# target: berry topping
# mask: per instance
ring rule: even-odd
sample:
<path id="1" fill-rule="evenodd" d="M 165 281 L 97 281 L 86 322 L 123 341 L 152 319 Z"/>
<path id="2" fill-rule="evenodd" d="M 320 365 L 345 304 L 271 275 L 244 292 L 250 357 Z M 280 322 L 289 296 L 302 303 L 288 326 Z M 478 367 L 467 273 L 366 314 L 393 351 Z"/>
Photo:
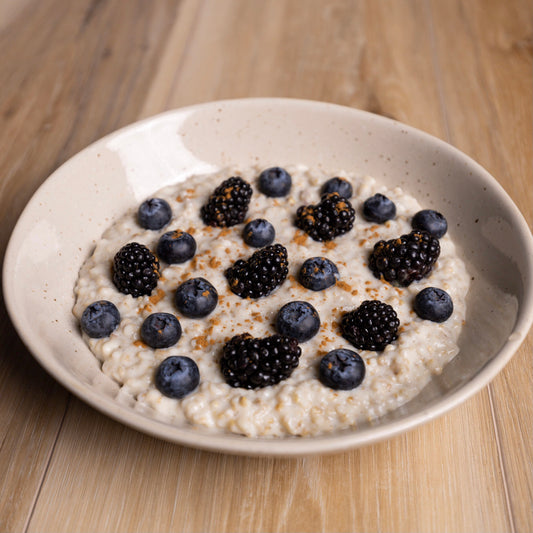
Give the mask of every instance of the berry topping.
<path id="1" fill-rule="evenodd" d="M 246 244 L 250 246 L 260 248 L 272 244 L 275 238 L 275 229 L 271 223 L 264 219 L 255 219 L 246 224 L 243 231 L 243 238 Z"/>
<path id="2" fill-rule="evenodd" d="M 113 281 L 118 290 L 122 293 L 137 297 L 144 295 L 150 295 L 152 291 L 156 286 L 160 275 L 159 262 L 155 255 L 151 253 L 147 247 L 135 242 L 125 244 L 114 257 L 113 266 Z"/>
<path id="3" fill-rule="evenodd" d="M 316 335 L 320 327 L 320 320 L 319 315 L 315 308 L 309 303 L 302 301 L 296 301 L 285 304 L 279 311 L 276 320 L 276 329 L 278 333 L 285 336 L 294 338 L 300 343 L 307 341 Z"/>
<path id="4" fill-rule="evenodd" d="M 429 287 L 422 290 L 416 295 L 414 303 L 414 309 L 418 316 L 423 319 L 439 323 L 446 321 L 453 314 L 453 302 L 449 294 L 445 291 L 441 289 L 433 287 Z"/>
<path id="5" fill-rule="evenodd" d="M 352 186 L 349 181 L 344 178 L 338 177 L 334 177 L 325 182 L 322 187 L 321 192 L 322 195 L 334 192 L 347 199 L 351 198 L 353 194 L 353 190 Z"/>
<path id="6" fill-rule="evenodd" d="M 138 210 L 137 217 L 139 225 L 145 229 L 154 230 L 159 230 L 169 223 L 172 216 L 171 206 L 165 200 L 158 198 L 153 198 L 145 201 L 141 204 Z"/>
<path id="7" fill-rule="evenodd" d="M 319 366 L 319 377 L 321 382 L 325 385 L 336 390 L 351 390 L 359 386 L 362 382 L 365 376 L 366 368 L 363 360 L 358 353 L 347 349 L 337 349 L 330 352 L 323 357 Z"/>
<path id="8" fill-rule="evenodd" d="M 161 362 L 156 372 L 155 379 L 155 384 L 157 388 L 163 395 L 176 399 L 181 399 L 193 391 L 198 386 L 200 378 L 199 370 L 197 365 L 191 358 L 184 356 L 170 356 Z"/>
<path id="9" fill-rule="evenodd" d="M 225 274 L 232 292 L 243 298 L 257 298 L 265 296 L 269 294 L 282 284 L 286 278 L 288 273 L 288 262 L 287 251 L 285 247 L 279 244 L 275 244 L 261 249 L 257 251 L 247 260 L 237 260 L 231 267 L 226 270 Z"/>
<path id="10" fill-rule="evenodd" d="M 91 338 L 100 338 L 107 337 L 118 327 L 121 318 L 117 307 L 112 303 L 102 299 L 91 304 L 84 310 L 80 320 L 80 324 L 83 331 Z"/>
<path id="11" fill-rule="evenodd" d="M 415 214 L 412 219 L 412 225 L 413 229 L 428 231 L 430 234 L 439 239 L 444 236 L 448 228 L 447 222 L 444 216 L 439 212 L 432 210 L 422 210 Z"/>
<path id="12" fill-rule="evenodd" d="M 208 281 L 201 277 L 191 279 L 181 284 L 177 289 L 175 295 L 175 303 L 178 310 L 185 316 L 191 318 L 199 318 L 207 316 L 216 308 L 218 301 L 218 293 L 214 286 Z"/>
<path id="13" fill-rule="evenodd" d="M 381 194 L 377 193 L 365 201 L 363 205 L 363 216 L 368 221 L 378 223 L 383 223 L 394 218 L 396 215 L 396 206 L 389 198 Z"/>
<path id="14" fill-rule="evenodd" d="M 231 177 L 223 182 L 218 186 L 210 197 L 208 201 L 201 209 L 201 217 L 205 224 L 210 226 L 225 227 L 229 227 L 243 222 L 246 215 L 252 194 L 252 189 L 250 185 L 240 177 Z"/>
<path id="15" fill-rule="evenodd" d="M 167 313 L 155 313 L 148 316 L 143 323 L 140 330 L 142 342 L 155 349 L 162 348 L 167 348 L 177 343 L 181 336 L 182 332 L 181 325 L 174 315 Z"/>
<path id="16" fill-rule="evenodd" d="M 340 279 L 339 271 L 334 263 L 328 259 L 323 257 L 313 257 L 304 262 L 299 272 L 299 282 L 306 288 L 315 291 L 323 290 L 336 284 L 337 280 Z"/>
<path id="17" fill-rule="evenodd" d="M 398 338 L 398 330 L 400 323 L 395 310 L 388 304 L 375 300 L 366 300 L 356 309 L 343 315 L 341 323 L 341 331 L 343 336 L 358 349 L 377 351 L 382 351 L 389 344 Z"/>
<path id="18" fill-rule="evenodd" d="M 157 254 L 159 258 L 167 263 L 172 264 L 184 263 L 193 257 L 197 248 L 195 239 L 188 233 L 178 230 L 177 230 L 164 233 L 159 240 L 157 247 Z"/>
<path id="19" fill-rule="evenodd" d="M 355 212 L 350 203 L 347 199 L 335 192 L 323 195 L 319 204 L 299 207 L 296 217 L 296 226 L 304 231 L 317 241 L 328 241 L 347 232 L 352 229 L 355 217 Z"/>
<path id="20" fill-rule="evenodd" d="M 375 277 L 384 279 L 389 282 L 398 284 L 402 286 L 407 286 L 429 275 L 440 254 L 440 248 L 439 241 L 430 234 L 423 231 L 414 231 L 395 239 L 387 241 L 382 240 L 376 243 L 369 259 L 369 267 Z"/>
<path id="21" fill-rule="evenodd" d="M 273 167 L 262 171 L 259 177 L 258 186 L 260 191 L 267 196 L 272 197 L 282 197 L 288 194 L 292 185 L 292 179 L 289 173 L 285 169 L 278 167 Z"/>
<path id="22" fill-rule="evenodd" d="M 222 373 L 227 383 L 233 387 L 237 387 L 249 389 L 264 387 L 276 384 L 283 380 L 287 379 L 298 365 L 301 351 L 296 339 L 279 335 L 275 335 L 261 339 L 253 338 L 248 332 L 234 337 L 225 344 L 220 364 Z"/>

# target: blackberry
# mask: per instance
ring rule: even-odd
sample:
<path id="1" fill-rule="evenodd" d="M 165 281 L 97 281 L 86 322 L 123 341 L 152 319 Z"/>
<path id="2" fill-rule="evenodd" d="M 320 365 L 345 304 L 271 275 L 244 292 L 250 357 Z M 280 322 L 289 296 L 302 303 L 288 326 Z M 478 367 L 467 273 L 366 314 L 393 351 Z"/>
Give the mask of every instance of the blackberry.
<path id="1" fill-rule="evenodd" d="M 225 227 L 229 227 L 243 222 L 246 215 L 252 194 L 252 189 L 250 185 L 240 177 L 231 177 L 223 182 L 217 187 L 209 198 L 208 202 L 201 208 L 201 217 L 205 224 L 210 226 Z"/>
<path id="2" fill-rule="evenodd" d="M 359 349 L 377 351 L 382 351 L 389 344 L 398 338 L 398 330 L 400 323 L 395 310 L 389 305 L 383 302 L 376 300 L 366 300 L 358 308 L 343 315 L 341 322 L 341 328 L 342 336 Z"/>
<path id="3" fill-rule="evenodd" d="M 225 344 L 220 364 L 222 373 L 227 383 L 233 387 L 245 388 L 247 389 L 260 388 L 276 384 L 283 380 L 287 379 L 298 365 L 301 349 L 295 339 L 280 335 L 275 335 L 261 339 L 252 337 L 248 332 L 234 337 Z"/>
<path id="4" fill-rule="evenodd" d="M 352 229 L 355 217 L 355 212 L 349 201 L 335 192 L 323 194 L 319 204 L 299 207 L 296 217 L 296 226 L 304 231 L 317 241 L 329 241 L 347 232 Z"/>
<path id="5" fill-rule="evenodd" d="M 382 240 L 376 243 L 369 259 L 369 267 L 376 278 L 382 278 L 391 283 L 396 283 L 401 286 L 406 286 L 429 275 L 440 254 L 440 248 L 439 241 L 428 232 L 415 230 L 410 233 L 388 241 Z"/>
<path id="6" fill-rule="evenodd" d="M 160 268 L 158 259 L 147 247 L 136 242 L 125 244 L 114 257 L 113 266 L 113 281 L 118 290 L 122 293 L 137 297 L 144 295 L 150 295 L 152 291 L 156 286 L 160 275 Z"/>
<path id="7" fill-rule="evenodd" d="M 287 276 L 288 272 L 288 262 L 287 251 L 285 247 L 279 244 L 275 244 L 261 249 L 257 251 L 247 260 L 238 260 L 229 268 L 224 272 L 232 292 L 243 298 L 251 297 L 256 298 L 266 296 L 283 283 Z"/>

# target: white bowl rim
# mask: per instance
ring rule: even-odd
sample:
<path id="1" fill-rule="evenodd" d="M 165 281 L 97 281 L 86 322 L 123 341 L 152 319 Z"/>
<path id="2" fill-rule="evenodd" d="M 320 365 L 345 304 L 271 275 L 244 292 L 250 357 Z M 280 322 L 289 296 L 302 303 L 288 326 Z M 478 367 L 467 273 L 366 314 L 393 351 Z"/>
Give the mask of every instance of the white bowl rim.
<path id="1" fill-rule="evenodd" d="M 130 124 L 97 140 L 70 158 L 51 174 L 39 187 L 32 196 L 18 219 L 6 249 L 3 268 L 3 291 L 6 308 L 16 331 L 32 355 L 47 372 L 72 393 L 94 408 L 125 425 L 158 438 L 179 444 L 205 450 L 239 455 L 288 457 L 339 452 L 387 439 L 423 424 L 440 416 L 462 403 L 484 387 L 502 370 L 523 342 L 533 322 L 533 239 L 529 227 L 522 214 L 504 189 L 494 177 L 477 162 L 450 144 L 427 133 L 393 119 L 361 110 L 327 102 L 290 98 L 236 98 L 202 103 L 166 111 Z M 486 365 L 469 381 L 438 402 L 418 412 L 395 421 L 346 433 L 314 437 L 264 438 L 251 438 L 234 435 L 198 432 L 191 428 L 179 428 L 138 413 L 82 384 L 58 362 L 41 357 L 37 340 L 28 333 L 14 311 L 15 293 L 9 281 L 14 272 L 16 249 L 24 219 L 28 216 L 41 191 L 56 179 L 60 178 L 65 166 L 82 154 L 126 130 L 176 113 L 197 111 L 215 106 L 228 105 L 246 106 L 248 104 L 270 106 L 281 105 L 321 107 L 340 110 L 369 118 L 384 125 L 401 124 L 402 128 L 423 141 L 452 154 L 466 163 L 477 172 L 486 185 L 498 194 L 508 213 L 531 260 L 524 283 L 525 291 L 513 330 L 507 341 Z"/>

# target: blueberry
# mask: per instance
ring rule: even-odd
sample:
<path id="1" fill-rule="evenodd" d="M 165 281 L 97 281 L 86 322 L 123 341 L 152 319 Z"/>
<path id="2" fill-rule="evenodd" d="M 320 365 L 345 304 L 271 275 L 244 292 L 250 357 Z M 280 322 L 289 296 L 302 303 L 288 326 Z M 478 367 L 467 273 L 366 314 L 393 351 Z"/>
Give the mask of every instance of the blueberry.
<path id="1" fill-rule="evenodd" d="M 141 338 L 144 343 L 153 348 L 167 348 L 177 343 L 181 336 L 182 332 L 181 326 L 178 320 L 174 315 L 167 313 L 155 313 L 148 316 L 143 323 L 141 327 Z"/>
<path id="2" fill-rule="evenodd" d="M 312 338 L 318 331 L 320 327 L 320 320 L 317 310 L 310 304 L 303 301 L 295 301 L 285 304 L 279 311 L 276 320 L 276 328 L 279 334 L 294 338 L 299 342 L 304 342 Z"/>
<path id="3" fill-rule="evenodd" d="M 313 257 L 304 262 L 299 272 L 299 282 L 308 289 L 315 291 L 319 291 L 334 285 L 338 279 L 340 279 L 339 271 L 334 263 L 328 259 L 323 257 Z"/>
<path id="4" fill-rule="evenodd" d="M 214 286 L 208 281 L 203 278 L 193 278 L 181 284 L 177 289 L 175 295 L 175 304 L 179 311 L 185 316 L 192 318 L 197 318 L 204 317 L 211 313 L 217 305 L 218 301 L 218 293 Z"/>
<path id="5" fill-rule="evenodd" d="M 414 310 L 420 318 L 440 323 L 445 321 L 453 314 L 453 302 L 449 294 L 445 291 L 441 289 L 433 287 L 429 287 L 422 290 L 416 295 L 414 303 Z"/>
<path id="6" fill-rule="evenodd" d="M 153 198 L 145 201 L 141 204 L 138 210 L 138 219 L 139 225 L 145 229 L 158 230 L 168 224 L 172 216 L 171 206 L 165 200 L 158 198 Z"/>
<path id="7" fill-rule="evenodd" d="M 347 349 L 337 349 L 330 352 L 323 357 L 320 363 L 319 370 L 319 377 L 321 382 L 325 385 L 333 389 L 340 390 L 350 390 L 359 386 L 362 382 L 365 376 L 365 363 L 358 353 Z"/>
<path id="8" fill-rule="evenodd" d="M 371 222 L 382 223 L 392 219 L 396 216 L 396 206 L 389 198 L 381 194 L 377 193 L 365 201 L 363 205 L 363 215 L 366 220 Z"/>
<path id="9" fill-rule="evenodd" d="M 321 192 L 322 195 L 329 193 L 336 192 L 341 196 L 347 199 L 352 198 L 353 192 L 352 185 L 346 179 L 338 177 L 334 177 L 325 182 L 322 187 Z"/>
<path id="10" fill-rule="evenodd" d="M 163 395 L 176 399 L 181 399 L 193 391 L 199 385 L 200 377 L 198 366 L 191 358 L 184 356 L 170 356 L 161 362 L 156 372 L 155 379 L 155 384 L 157 388 Z"/>
<path id="11" fill-rule="evenodd" d="M 448 228 L 447 222 L 444 216 L 439 212 L 432 210 L 422 210 L 415 214 L 412 219 L 412 225 L 413 229 L 422 230 L 426 231 L 433 235 L 434 237 L 439 239 L 444 236 Z"/>
<path id="12" fill-rule="evenodd" d="M 262 171 L 259 177 L 259 190 L 268 197 L 282 197 L 288 194 L 292 185 L 292 178 L 288 172 L 282 168 L 278 167 L 273 167 Z"/>
<path id="13" fill-rule="evenodd" d="M 250 222 L 244 227 L 243 234 L 243 238 L 246 244 L 250 246 L 259 248 L 270 245 L 275 240 L 275 229 L 271 223 L 264 219 L 255 219 Z"/>
<path id="14" fill-rule="evenodd" d="M 116 306 L 112 303 L 102 299 L 91 304 L 84 310 L 80 320 L 82 330 L 91 338 L 101 338 L 109 336 L 118 326 L 120 322 L 120 314 Z"/>
<path id="15" fill-rule="evenodd" d="M 157 254 L 160 259 L 170 264 L 184 263 L 193 257 L 196 252 L 197 245 L 195 239 L 188 233 L 178 230 L 177 230 L 164 233 L 159 240 L 157 248 Z"/>

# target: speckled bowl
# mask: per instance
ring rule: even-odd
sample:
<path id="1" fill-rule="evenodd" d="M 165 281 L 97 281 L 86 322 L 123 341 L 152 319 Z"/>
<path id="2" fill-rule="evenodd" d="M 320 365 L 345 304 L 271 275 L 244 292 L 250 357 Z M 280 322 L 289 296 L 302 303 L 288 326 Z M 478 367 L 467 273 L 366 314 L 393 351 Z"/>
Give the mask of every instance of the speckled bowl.
<path id="1" fill-rule="evenodd" d="M 289 456 L 340 451 L 384 439 L 430 420 L 457 405 L 486 385 L 502 368 L 524 340 L 533 320 L 533 239 L 521 214 L 496 180 L 470 158 L 444 142 L 395 121 L 358 110 L 325 103 L 286 99 L 245 99 L 204 104 L 168 112 L 126 127 L 89 146 L 58 169 L 37 191 L 20 217 L 7 248 L 3 276 L 4 296 L 12 321 L 25 344 L 44 368 L 73 393 L 102 412 L 138 430 L 183 445 L 236 454 Z M 366 426 L 315 438 L 252 439 L 236 435 L 216 434 L 176 426 L 145 416 L 117 399 L 118 385 L 105 376 L 83 340 L 71 311 L 74 302 L 73 287 L 80 267 L 106 228 L 129 208 L 163 186 L 185 180 L 190 174 L 208 172 L 231 164 L 267 166 L 296 163 L 370 174 L 390 187 L 399 186 L 420 199 L 423 205 L 444 212 L 451 223 L 449 230 L 475 279 L 469 292 L 467 320 L 460 339 L 460 354 L 413 401 Z"/>

